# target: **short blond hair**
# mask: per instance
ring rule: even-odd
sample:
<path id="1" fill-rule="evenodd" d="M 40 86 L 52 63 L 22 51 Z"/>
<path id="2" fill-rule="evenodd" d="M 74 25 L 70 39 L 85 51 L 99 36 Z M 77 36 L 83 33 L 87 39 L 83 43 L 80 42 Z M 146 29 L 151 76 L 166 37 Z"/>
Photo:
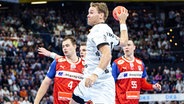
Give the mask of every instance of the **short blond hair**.
<path id="1" fill-rule="evenodd" d="M 100 2 L 95 3 L 91 2 L 90 5 L 90 7 L 96 7 L 99 13 L 104 13 L 104 20 L 106 21 L 108 17 L 109 13 L 108 7 L 107 7 L 106 3 Z"/>

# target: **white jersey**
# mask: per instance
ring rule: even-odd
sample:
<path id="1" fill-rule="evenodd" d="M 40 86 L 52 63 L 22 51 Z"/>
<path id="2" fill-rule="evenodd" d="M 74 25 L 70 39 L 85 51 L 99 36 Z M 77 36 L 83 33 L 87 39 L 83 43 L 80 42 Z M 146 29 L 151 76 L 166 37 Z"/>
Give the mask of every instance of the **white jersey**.
<path id="1" fill-rule="evenodd" d="M 86 50 L 87 50 L 85 58 L 85 62 L 84 77 L 89 77 L 93 72 L 98 65 L 101 57 L 101 54 L 99 50 L 98 51 L 98 46 L 102 44 L 109 44 L 109 47 L 113 48 L 114 46 L 119 44 L 119 40 L 117 36 L 113 34 L 113 32 L 111 28 L 106 24 L 98 24 L 93 27 L 88 35 L 87 44 Z M 115 104 L 115 84 L 113 76 L 112 76 L 110 63 L 109 61 L 109 65 L 108 65 L 106 70 L 110 71 L 107 73 L 104 72 L 102 75 L 100 75 L 93 85 L 89 88 L 85 86 L 85 78 L 81 81 L 75 89 L 74 91 L 74 95 L 79 97 L 83 99 L 84 101 L 88 101 L 90 100 L 95 104 Z"/>
<path id="2" fill-rule="evenodd" d="M 101 54 L 99 50 L 98 51 L 98 46 L 102 44 L 108 44 L 111 49 L 112 50 L 114 46 L 119 44 L 119 40 L 117 36 L 113 33 L 112 29 L 106 24 L 97 24 L 99 25 L 95 25 L 90 31 L 90 32 L 87 37 L 87 43 L 85 61 L 85 65 L 86 63 L 84 73 L 85 77 L 86 77 L 92 74 L 95 69 L 98 65 L 100 60 Z M 100 79 L 104 79 L 105 77 L 105 79 L 111 76 L 111 73 L 104 74 L 106 73 L 104 72 L 105 73 L 98 78 Z M 107 67 L 107 69 L 110 73 L 112 69 L 111 70 L 110 61 Z"/>

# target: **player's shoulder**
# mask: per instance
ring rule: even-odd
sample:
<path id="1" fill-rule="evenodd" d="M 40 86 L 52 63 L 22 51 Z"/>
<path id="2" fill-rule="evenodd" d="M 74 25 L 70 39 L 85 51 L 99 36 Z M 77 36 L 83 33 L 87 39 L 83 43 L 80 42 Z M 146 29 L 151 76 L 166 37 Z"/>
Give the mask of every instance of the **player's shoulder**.
<path id="1" fill-rule="evenodd" d="M 66 61 L 66 58 L 63 56 L 61 56 L 57 58 L 56 61 L 58 62 L 62 62 Z"/>
<path id="2" fill-rule="evenodd" d="M 102 30 L 100 31 L 104 30 L 111 29 L 107 24 L 103 23 L 104 24 L 98 24 L 93 27 L 92 30 L 100 30 L 98 31 Z"/>
<path id="3" fill-rule="evenodd" d="M 136 63 L 141 64 L 143 64 L 142 60 L 138 58 L 135 58 Z"/>
<path id="4" fill-rule="evenodd" d="M 125 61 L 122 57 L 122 56 L 114 60 L 115 63 L 119 65 L 125 63 Z"/>

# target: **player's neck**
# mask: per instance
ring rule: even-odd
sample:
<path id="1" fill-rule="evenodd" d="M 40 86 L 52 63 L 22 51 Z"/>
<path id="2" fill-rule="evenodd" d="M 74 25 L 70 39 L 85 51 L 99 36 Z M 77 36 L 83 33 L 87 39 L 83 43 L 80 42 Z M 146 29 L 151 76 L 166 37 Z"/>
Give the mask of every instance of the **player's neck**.
<path id="1" fill-rule="evenodd" d="M 99 21 L 98 24 L 104 24 L 106 22 L 104 21 Z"/>
<path id="2" fill-rule="evenodd" d="M 69 61 L 71 63 L 77 63 L 79 61 L 79 57 L 75 55 L 74 55 L 70 57 L 66 57 L 67 61 Z"/>
<path id="3" fill-rule="evenodd" d="M 130 55 L 131 56 L 126 55 L 122 56 L 127 60 L 129 61 L 133 61 L 134 60 L 134 56 Z"/>

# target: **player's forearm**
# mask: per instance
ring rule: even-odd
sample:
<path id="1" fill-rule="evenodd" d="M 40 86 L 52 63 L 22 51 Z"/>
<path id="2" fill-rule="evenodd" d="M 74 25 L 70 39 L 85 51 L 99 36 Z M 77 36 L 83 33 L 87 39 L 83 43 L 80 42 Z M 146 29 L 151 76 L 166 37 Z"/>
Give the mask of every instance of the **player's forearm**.
<path id="1" fill-rule="evenodd" d="M 102 54 L 100 58 L 100 61 L 98 65 L 94 71 L 93 74 L 97 75 L 99 77 L 103 72 L 104 74 L 104 72 L 106 69 L 111 60 L 112 55 L 111 57 L 111 51 L 109 47 L 110 46 L 104 46 L 104 47 L 100 49 L 100 50 Z"/>
<path id="2" fill-rule="evenodd" d="M 141 86 L 143 87 L 140 87 L 144 90 L 153 90 L 153 85 L 147 82 L 145 78 L 143 78 L 141 82 Z"/>
<path id="3" fill-rule="evenodd" d="M 61 57 L 61 56 L 53 52 L 50 52 L 49 58 L 50 57 L 54 59 L 58 59 L 57 58 Z"/>
<path id="4" fill-rule="evenodd" d="M 39 104 L 40 102 L 40 101 L 47 91 L 49 87 L 50 84 L 43 81 L 37 93 L 36 97 L 34 101 L 34 104 Z"/>
<path id="5" fill-rule="evenodd" d="M 126 23 L 122 22 L 121 24 L 120 22 L 120 46 L 125 46 L 127 44 L 128 40 L 128 32 L 127 28 Z"/>
<path id="6" fill-rule="evenodd" d="M 106 70 L 107 67 L 110 62 L 112 57 L 111 52 L 111 50 L 107 44 L 106 46 L 104 46 L 99 49 L 101 53 L 100 62 L 99 61 L 98 67 L 104 70 Z"/>

